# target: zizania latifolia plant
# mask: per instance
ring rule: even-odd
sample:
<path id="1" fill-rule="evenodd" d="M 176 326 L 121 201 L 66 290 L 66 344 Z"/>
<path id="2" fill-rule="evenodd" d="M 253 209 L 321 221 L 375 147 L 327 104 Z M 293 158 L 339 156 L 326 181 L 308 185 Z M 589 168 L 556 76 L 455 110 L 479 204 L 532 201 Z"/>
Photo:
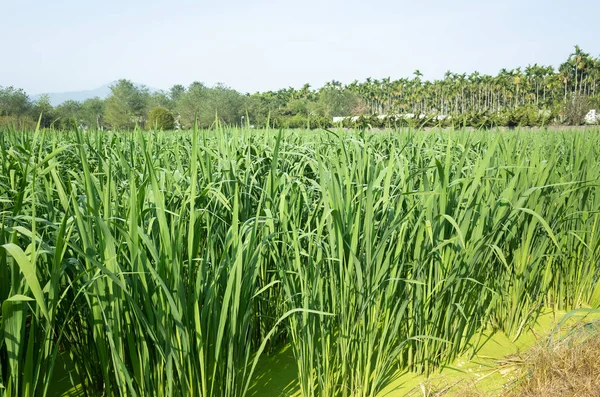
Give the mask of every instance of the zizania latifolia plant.
<path id="1" fill-rule="evenodd" d="M 427 374 L 461 354 L 476 351 L 484 329 L 502 330 L 516 338 L 545 308 L 566 309 L 600 305 L 599 269 L 600 257 L 600 131 L 422 132 L 283 131 L 219 128 L 213 131 L 136 133 L 26 132 L 11 130 L 0 132 L 0 392 L 10 396 L 51 395 L 57 371 L 67 366 L 73 385 L 79 385 L 87 395 L 242 396 L 254 388 L 260 357 L 289 344 L 296 360 L 298 386 L 303 396 L 376 396 L 403 368 Z"/>

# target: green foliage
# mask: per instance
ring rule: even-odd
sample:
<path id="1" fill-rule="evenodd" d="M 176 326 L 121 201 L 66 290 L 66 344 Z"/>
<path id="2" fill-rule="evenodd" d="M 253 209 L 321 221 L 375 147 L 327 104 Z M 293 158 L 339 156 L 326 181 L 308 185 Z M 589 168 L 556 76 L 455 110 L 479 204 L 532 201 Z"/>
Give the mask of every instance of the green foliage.
<path id="1" fill-rule="evenodd" d="M 311 129 L 317 128 L 321 129 L 325 129 L 330 128 L 334 126 L 331 118 L 323 115 L 324 116 L 316 116 L 310 117 L 309 121 L 309 125 Z"/>
<path id="2" fill-rule="evenodd" d="M 48 95 L 42 95 L 38 100 L 33 103 L 31 110 L 31 116 L 34 120 L 39 118 L 40 128 L 48 128 L 55 125 L 53 124 L 56 120 L 56 116 L 55 111 L 50 102 Z"/>
<path id="3" fill-rule="evenodd" d="M 105 101 L 97 97 L 85 100 L 81 105 L 78 114 L 78 118 L 88 129 L 95 130 L 103 129 L 106 125 L 103 116 L 105 113 Z"/>
<path id="4" fill-rule="evenodd" d="M 156 91 L 149 95 L 148 104 L 148 109 L 152 109 L 155 107 L 162 107 L 167 109 L 172 110 L 175 104 L 173 100 L 169 96 L 167 92 L 161 91 Z"/>
<path id="5" fill-rule="evenodd" d="M 79 102 L 70 100 L 63 103 L 57 106 L 54 110 L 54 112 L 56 119 L 53 124 L 55 129 L 67 131 L 72 131 L 78 129 L 80 123 L 79 116 L 81 105 Z"/>
<path id="6" fill-rule="evenodd" d="M 521 106 L 515 109 L 509 111 L 505 111 L 502 115 L 502 125 L 510 127 L 528 127 L 539 126 L 542 120 L 540 116 L 540 112 L 538 108 L 530 105 L 531 106 Z"/>
<path id="7" fill-rule="evenodd" d="M 356 93 L 349 90 L 344 90 L 339 86 L 327 86 L 319 92 L 318 101 L 318 105 L 322 114 L 331 117 L 338 117 L 351 116 L 356 114 L 356 110 L 360 103 L 360 98 Z"/>
<path id="8" fill-rule="evenodd" d="M 180 84 L 175 84 L 169 91 L 169 98 L 175 103 L 177 103 L 181 97 L 185 92 L 186 91 L 184 86 Z"/>
<path id="9" fill-rule="evenodd" d="M 287 124 L 286 127 L 289 128 L 300 128 L 298 129 L 308 128 L 308 117 L 305 116 L 300 114 L 296 114 L 296 115 L 286 119 Z"/>
<path id="10" fill-rule="evenodd" d="M 17 117 L 25 115 L 30 109 L 31 103 L 28 96 L 24 90 L 15 88 L 11 86 L 9 87 L 4 87 L 0 86 L 0 116 L 15 116 Z"/>
<path id="11" fill-rule="evenodd" d="M 150 129 L 163 130 L 163 131 L 175 129 L 175 119 L 172 113 L 167 109 L 163 107 L 155 107 L 149 112 L 147 125 Z"/>
<path id="12" fill-rule="evenodd" d="M 199 128 L 215 128 L 219 125 L 233 126 L 252 125 L 256 127 L 297 128 L 331 126 L 333 117 L 362 117 L 354 121 L 347 119 L 340 124 L 347 128 L 386 128 L 471 127 L 477 129 L 491 129 L 496 127 L 545 126 L 552 124 L 580 125 L 584 115 L 590 108 L 600 108 L 600 61 L 576 46 L 565 62 L 556 70 L 551 66 L 529 65 L 525 68 L 503 69 L 496 75 L 446 73 L 441 80 L 427 81 L 417 69 L 412 77 L 393 80 L 389 78 L 375 79 L 371 78 L 346 84 L 334 80 L 315 90 L 308 83 L 297 89 L 291 87 L 273 91 L 242 94 L 222 84 L 210 87 L 196 81 L 187 88 L 178 84 L 165 91 L 150 92 L 145 86 L 137 86 L 128 80 L 120 80 L 111 87 L 111 95 L 107 100 L 96 99 L 79 109 L 52 108 L 45 99 L 33 104 L 24 91 L 12 87 L 0 88 L 0 122 L 4 125 L 29 125 L 43 115 L 41 127 L 70 128 L 71 124 L 64 118 L 75 118 L 76 124 L 85 129 L 102 129 L 106 128 L 130 130 L 136 125 L 147 126 L 149 109 L 162 107 L 171 111 L 182 128 L 191 129 L 197 120 Z"/>
<path id="13" fill-rule="evenodd" d="M 53 124 L 54 129 L 60 130 L 63 131 L 74 131 L 78 129 L 79 125 L 76 118 L 70 117 L 72 118 L 66 117 L 62 118 L 60 118 L 56 120 Z"/>
<path id="14" fill-rule="evenodd" d="M 566 124 L 571 125 L 582 125 L 584 122 L 584 117 L 589 111 L 592 107 L 592 103 L 589 98 L 579 95 L 575 95 L 571 100 L 567 101 L 564 107 L 564 120 Z"/>
<path id="15" fill-rule="evenodd" d="M 176 110 L 181 116 L 181 121 L 183 128 L 192 128 L 196 121 L 201 128 L 209 128 L 213 126 L 217 118 L 221 124 L 228 125 L 239 125 L 244 115 L 244 98 L 236 91 L 230 88 L 220 84 L 213 87 L 207 87 L 203 83 L 195 82 L 188 87 L 187 91 L 178 94 L 179 98 L 177 101 Z"/>
<path id="16" fill-rule="evenodd" d="M 559 310 L 600 306 L 600 193 L 600 134 L 596 131 L 511 131 L 507 132 L 445 131 L 390 133 L 359 131 L 261 131 L 220 128 L 219 133 L 179 132 L 144 134 L 0 131 L 0 379 L 7 395 L 52 395 L 50 388 L 57 380 L 56 367 L 68 359 L 73 383 L 80 385 L 86 395 L 250 396 L 253 380 L 264 375 L 256 365 L 262 353 L 288 344 L 298 370 L 297 384 L 303 396 L 378 396 L 397 372 L 408 369 L 428 373 L 477 348 L 483 329 L 502 330 L 516 338 L 547 307 Z M 361 122 L 374 123 L 382 120 L 364 117 Z"/>
<path id="17" fill-rule="evenodd" d="M 35 129 L 37 125 L 37 121 L 30 117 L 6 116 L 0 116 L 0 128 L 6 127 L 7 128 L 14 128 L 18 130 L 31 130 Z"/>
<path id="18" fill-rule="evenodd" d="M 143 125 L 145 121 L 145 114 L 149 100 L 149 93 L 147 87 L 136 87 L 130 80 L 121 79 L 111 87 L 111 95 L 106 99 L 105 106 L 105 118 L 107 123 L 114 129 L 131 129 L 136 125 Z"/>

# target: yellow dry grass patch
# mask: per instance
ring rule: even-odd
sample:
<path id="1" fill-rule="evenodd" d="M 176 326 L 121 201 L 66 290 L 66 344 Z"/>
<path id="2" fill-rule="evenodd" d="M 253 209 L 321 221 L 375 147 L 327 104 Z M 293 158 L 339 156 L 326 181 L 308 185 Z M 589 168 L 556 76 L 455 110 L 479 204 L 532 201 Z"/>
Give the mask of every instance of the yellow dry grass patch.
<path id="1" fill-rule="evenodd" d="M 596 311 L 578 318 L 573 316 L 550 327 L 550 314 L 542 317 L 543 324 L 537 323 L 537 330 L 531 329 L 516 343 L 511 343 L 500 334 L 495 335 L 471 361 L 460 359 L 452 366 L 443 369 L 439 374 L 426 379 L 416 376 L 410 379 L 404 375 L 404 387 L 390 392 L 387 396 L 438 397 L 448 397 L 452 396 L 471 397 L 586 397 L 600 396 L 600 322 Z M 505 356 L 499 355 L 504 344 Z"/>
<path id="2" fill-rule="evenodd" d="M 598 324 L 588 324 L 587 326 L 579 328 L 570 336 L 561 340 L 551 341 L 544 345 L 536 346 L 524 357 L 522 368 L 523 378 L 514 389 L 503 396 L 508 397 L 551 397 L 600 396 L 600 336 Z"/>

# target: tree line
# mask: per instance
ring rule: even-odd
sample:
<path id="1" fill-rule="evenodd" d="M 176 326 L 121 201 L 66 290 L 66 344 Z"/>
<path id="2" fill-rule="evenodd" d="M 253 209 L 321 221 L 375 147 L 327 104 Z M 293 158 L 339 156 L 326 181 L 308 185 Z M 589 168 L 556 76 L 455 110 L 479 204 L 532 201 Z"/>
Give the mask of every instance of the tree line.
<path id="1" fill-rule="evenodd" d="M 113 84 L 108 99 L 94 98 L 82 102 L 67 101 L 53 108 L 47 95 L 33 102 L 24 90 L 12 87 L 0 87 L 0 125 L 11 125 L 23 128 L 34 126 L 39 120 L 41 127 L 67 130 L 75 128 L 120 130 L 133 128 L 186 129 L 193 127 L 196 121 L 201 128 L 211 128 L 216 122 L 227 125 L 244 125 L 299 128 L 332 127 L 334 117 L 347 117 L 340 122 L 345 127 L 380 127 L 397 125 L 464 125 L 476 127 L 558 124 L 579 125 L 590 109 L 600 107 L 600 60 L 583 51 L 578 45 L 559 67 L 530 65 L 525 68 L 503 69 L 495 76 L 474 72 L 467 75 L 447 72 L 442 79 L 425 80 L 418 69 L 411 77 L 394 80 L 390 78 L 376 79 L 371 78 L 346 84 L 333 80 L 317 90 L 306 84 L 300 88 L 288 88 L 251 94 L 244 94 L 222 84 L 210 87 L 200 82 L 194 82 L 187 87 L 178 84 L 165 91 L 151 92 L 148 88 L 123 79 Z"/>

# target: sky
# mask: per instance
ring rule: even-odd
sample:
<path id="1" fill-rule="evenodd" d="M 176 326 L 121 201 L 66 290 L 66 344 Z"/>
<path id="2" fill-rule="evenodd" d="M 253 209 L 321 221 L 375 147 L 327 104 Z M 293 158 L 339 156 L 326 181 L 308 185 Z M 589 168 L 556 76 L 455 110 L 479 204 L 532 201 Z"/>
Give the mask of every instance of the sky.
<path id="1" fill-rule="evenodd" d="M 356 79 L 409 77 L 418 68 L 426 79 L 441 78 L 447 70 L 459 73 L 496 73 L 503 67 L 512 68 L 534 63 L 557 66 L 567 58 L 576 43 L 593 56 L 600 56 L 600 0 L 513 0 L 493 1 L 483 0 L 359 1 L 349 0 L 255 1 L 114 0 L 94 1 L 0 0 L 0 86 L 16 86 L 32 94 L 93 89 L 121 78 L 126 78 L 153 88 L 166 89 L 175 84 L 188 85 L 195 80 L 210 85 L 223 83 L 242 92 L 274 90 L 291 86 L 297 88 L 307 83 L 316 88 L 331 80 L 349 83 Z"/>

